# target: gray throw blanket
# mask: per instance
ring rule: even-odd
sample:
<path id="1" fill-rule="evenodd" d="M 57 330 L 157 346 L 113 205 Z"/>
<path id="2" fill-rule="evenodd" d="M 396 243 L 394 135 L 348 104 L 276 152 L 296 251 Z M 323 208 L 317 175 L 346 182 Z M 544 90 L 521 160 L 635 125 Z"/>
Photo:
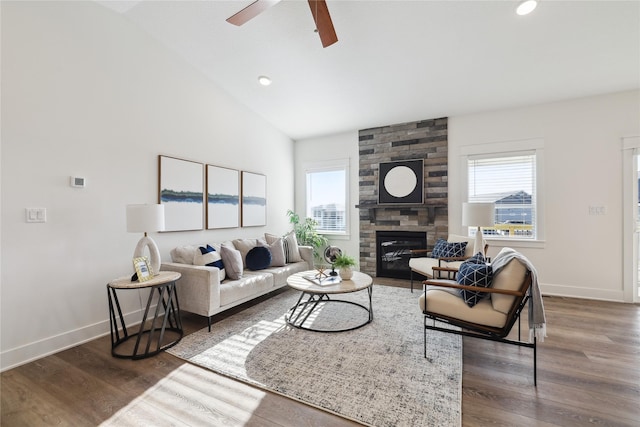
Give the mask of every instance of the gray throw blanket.
<path id="1" fill-rule="evenodd" d="M 511 248 L 504 247 L 498 254 L 491 263 L 494 277 L 499 273 L 499 271 L 515 258 L 521 262 L 530 270 L 532 282 L 529 290 L 530 300 L 529 298 L 528 317 L 530 333 L 529 340 L 532 341 L 534 337 L 542 343 L 546 335 L 546 322 L 542 296 L 539 287 L 537 276 L 537 271 L 533 265 L 525 256 Z"/>

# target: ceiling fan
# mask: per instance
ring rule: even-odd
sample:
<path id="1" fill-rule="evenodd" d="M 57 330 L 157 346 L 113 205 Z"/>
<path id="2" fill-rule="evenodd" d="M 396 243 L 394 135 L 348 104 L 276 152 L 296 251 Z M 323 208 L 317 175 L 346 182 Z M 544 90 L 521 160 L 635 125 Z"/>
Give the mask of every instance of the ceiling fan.
<path id="1" fill-rule="evenodd" d="M 324 49 L 338 41 L 328 8 L 325 0 L 307 0 L 313 16 L 316 27 L 316 31 L 319 35 Z M 237 26 L 241 26 L 281 0 L 257 0 L 227 19 L 226 21 Z"/>

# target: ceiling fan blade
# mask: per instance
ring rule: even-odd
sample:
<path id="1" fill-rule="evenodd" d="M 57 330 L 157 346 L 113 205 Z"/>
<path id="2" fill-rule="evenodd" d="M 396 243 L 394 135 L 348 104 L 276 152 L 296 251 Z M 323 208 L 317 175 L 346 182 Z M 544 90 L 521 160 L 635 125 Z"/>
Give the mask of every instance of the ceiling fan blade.
<path id="1" fill-rule="evenodd" d="M 255 17 L 280 1 L 281 0 L 257 0 L 252 3 L 235 14 L 227 19 L 226 21 L 234 25 L 239 26 L 243 25 L 248 21 Z"/>
<path id="2" fill-rule="evenodd" d="M 332 22 L 327 5 L 325 0 L 308 0 L 309 5 L 315 22 L 317 31 L 320 37 L 323 47 L 325 48 L 333 44 L 338 41 L 338 39 Z"/>

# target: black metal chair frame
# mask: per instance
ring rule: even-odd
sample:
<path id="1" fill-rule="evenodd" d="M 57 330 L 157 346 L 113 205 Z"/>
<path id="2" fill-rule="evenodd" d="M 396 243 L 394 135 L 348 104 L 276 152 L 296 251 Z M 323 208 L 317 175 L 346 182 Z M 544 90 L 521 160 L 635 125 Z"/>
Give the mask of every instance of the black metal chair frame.
<path id="1" fill-rule="evenodd" d="M 427 330 L 433 330 L 513 345 L 533 349 L 533 374 L 534 386 L 537 386 L 537 344 L 535 336 L 531 342 L 521 340 L 521 313 L 530 298 L 529 292 L 531 284 L 531 276 L 529 272 L 518 291 L 512 291 L 490 288 L 486 288 L 487 293 L 497 293 L 511 295 L 516 297 L 507 316 L 507 320 L 504 327 L 499 328 L 473 323 L 436 313 L 429 312 L 425 298 L 424 323 L 424 356 L 426 359 Z M 457 284 L 451 281 L 441 280 L 428 280 L 423 282 L 423 289 L 426 293 L 426 286 L 437 286 L 473 290 L 477 291 L 477 287 L 473 287 Z M 515 324 L 516 318 L 518 322 L 518 340 L 506 338 Z M 454 326 L 463 328 L 459 330 L 443 328 L 436 325 L 436 320 Z M 433 321 L 432 325 L 428 324 L 429 318 Z"/>

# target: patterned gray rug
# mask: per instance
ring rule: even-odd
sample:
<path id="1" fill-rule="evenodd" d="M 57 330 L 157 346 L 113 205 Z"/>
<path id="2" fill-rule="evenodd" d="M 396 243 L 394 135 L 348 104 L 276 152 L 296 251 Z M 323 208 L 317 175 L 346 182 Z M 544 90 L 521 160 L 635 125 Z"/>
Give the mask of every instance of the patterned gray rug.
<path id="1" fill-rule="evenodd" d="M 312 332 L 289 327 L 282 316 L 298 299 L 299 293 L 291 289 L 215 324 L 210 334 L 205 328 L 186 337 L 168 352 L 199 366 L 371 426 L 459 426 L 461 422 L 462 343 L 460 336 L 429 331 L 427 359 L 423 357 L 423 319 L 418 304 L 419 293 L 411 293 L 408 289 L 373 285 L 373 322 L 359 329 L 338 333 Z M 363 309 L 354 305 L 329 303 L 324 305 L 317 314 L 308 319 L 309 324 L 319 329 L 362 323 L 368 315 Z M 366 291 L 336 297 L 368 305 Z"/>

